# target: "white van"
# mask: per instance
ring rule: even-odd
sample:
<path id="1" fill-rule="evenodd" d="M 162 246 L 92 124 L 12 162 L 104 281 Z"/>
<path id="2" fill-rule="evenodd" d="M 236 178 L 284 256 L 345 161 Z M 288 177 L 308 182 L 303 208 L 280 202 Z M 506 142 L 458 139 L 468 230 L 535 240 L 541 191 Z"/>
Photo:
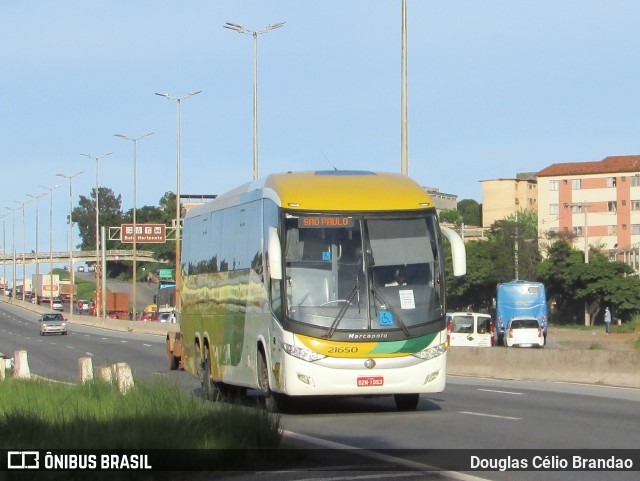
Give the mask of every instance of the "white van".
<path id="1" fill-rule="evenodd" d="M 494 346 L 494 326 L 490 315 L 481 313 L 467 312 L 455 312 L 453 313 L 447 313 L 447 327 L 450 345 L 455 346 L 490 347 Z"/>

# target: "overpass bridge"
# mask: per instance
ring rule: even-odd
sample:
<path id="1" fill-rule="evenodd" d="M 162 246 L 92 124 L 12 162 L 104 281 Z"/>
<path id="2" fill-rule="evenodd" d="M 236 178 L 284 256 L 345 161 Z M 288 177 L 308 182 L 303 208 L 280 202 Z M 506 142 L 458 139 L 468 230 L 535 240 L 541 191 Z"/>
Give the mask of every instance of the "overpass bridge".
<path id="1" fill-rule="evenodd" d="M 37 256 L 38 263 L 48 264 L 52 259 L 54 263 L 64 263 L 69 261 L 70 255 L 69 251 L 63 251 L 61 252 L 39 252 Z M 133 250 L 106 250 L 106 261 L 133 261 Z M 136 250 L 136 261 L 141 262 L 167 263 L 168 261 L 155 259 L 153 251 L 143 250 Z M 96 250 L 93 251 L 73 251 L 73 258 L 74 262 L 96 261 Z M 16 264 L 36 264 L 36 255 L 34 252 L 24 253 L 16 253 L 15 258 Z M 4 252 L 0 254 L 0 265 L 13 264 L 14 260 L 13 253 L 6 253 Z"/>

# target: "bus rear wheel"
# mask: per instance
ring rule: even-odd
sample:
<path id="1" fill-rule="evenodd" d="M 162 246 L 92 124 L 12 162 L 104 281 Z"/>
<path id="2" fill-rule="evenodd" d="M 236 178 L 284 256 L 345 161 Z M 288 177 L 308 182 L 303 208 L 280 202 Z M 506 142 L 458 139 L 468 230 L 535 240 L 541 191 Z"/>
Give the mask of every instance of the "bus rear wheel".
<path id="1" fill-rule="evenodd" d="M 209 356 L 209 351 L 207 345 L 202 351 L 198 343 L 196 344 L 195 351 L 195 357 L 197 376 L 201 383 L 201 397 L 206 400 L 217 401 L 220 399 L 220 392 L 215 385 L 211 378 L 211 364 Z"/>
<path id="2" fill-rule="evenodd" d="M 419 400 L 419 394 L 415 393 L 410 394 L 394 394 L 394 400 L 399 411 L 412 411 L 416 410 Z"/>

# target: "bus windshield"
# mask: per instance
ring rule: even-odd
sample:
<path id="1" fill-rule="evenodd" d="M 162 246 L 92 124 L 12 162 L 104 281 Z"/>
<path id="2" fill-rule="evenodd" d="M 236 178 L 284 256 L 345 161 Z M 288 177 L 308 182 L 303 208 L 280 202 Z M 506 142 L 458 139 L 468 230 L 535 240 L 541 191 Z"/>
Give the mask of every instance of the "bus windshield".
<path id="1" fill-rule="evenodd" d="M 330 338 L 335 331 L 402 330 L 408 337 L 410 328 L 440 320 L 444 314 L 443 274 L 436 215 L 422 213 L 398 217 L 373 216 L 309 215 L 301 216 L 287 215 L 285 222 L 285 278 L 286 318 L 295 322 L 326 329 L 325 336 Z"/>

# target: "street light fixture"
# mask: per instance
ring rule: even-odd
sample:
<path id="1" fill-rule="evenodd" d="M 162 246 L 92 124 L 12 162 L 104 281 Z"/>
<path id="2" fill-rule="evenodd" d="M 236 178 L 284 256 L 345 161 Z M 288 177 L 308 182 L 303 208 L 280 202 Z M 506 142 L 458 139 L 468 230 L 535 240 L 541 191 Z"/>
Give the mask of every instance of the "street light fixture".
<path id="1" fill-rule="evenodd" d="M 70 288 L 70 313 L 69 311 L 70 319 L 73 315 L 73 309 L 75 281 L 74 276 L 73 251 L 73 231 L 72 208 L 72 179 L 84 173 L 84 171 L 81 171 L 71 175 L 60 174 L 62 173 L 55 174 L 58 176 L 68 179 L 69 183 L 69 256 Z"/>
<path id="2" fill-rule="evenodd" d="M 26 194 L 35 201 L 36 205 L 36 221 L 35 244 L 35 271 L 37 282 L 42 284 L 40 279 L 39 266 L 39 199 L 47 193 L 43 193 L 39 195 Z M 53 296 L 51 296 L 53 284 L 51 277 L 49 282 L 50 288 L 50 298 Z"/>
<path id="3" fill-rule="evenodd" d="M 176 177 L 177 181 L 176 192 L 176 211 L 175 240 L 176 244 L 175 261 L 175 300 L 174 300 L 176 312 L 180 312 L 181 308 L 180 296 L 181 294 L 181 259 L 180 255 L 181 243 L 181 218 L 180 197 L 181 175 L 181 101 L 202 92 L 200 90 L 195 92 L 190 92 L 183 96 L 172 96 L 167 93 L 156 93 L 156 95 L 177 101 L 177 170 Z"/>
<path id="4" fill-rule="evenodd" d="M 132 210 L 133 230 L 133 258 L 132 262 L 133 266 L 132 271 L 133 278 L 132 283 L 132 320 L 136 320 L 136 309 L 137 295 L 136 286 L 137 268 L 136 264 L 137 260 L 137 244 L 136 240 L 137 236 L 136 213 L 136 171 L 137 141 L 145 138 L 154 134 L 154 132 L 150 132 L 135 138 L 133 138 L 123 134 L 114 134 L 115 136 L 133 142 L 133 206 Z"/>
<path id="5" fill-rule="evenodd" d="M 15 223 L 15 212 L 19 209 L 17 208 L 13 209 L 9 207 L 4 207 L 13 213 L 13 238 L 12 243 L 13 255 L 12 290 L 12 294 L 9 301 L 11 301 L 15 298 L 16 292 L 16 254 Z"/>
<path id="6" fill-rule="evenodd" d="M 50 251 L 49 255 L 50 267 L 50 279 L 52 279 L 53 273 L 53 226 L 52 205 L 53 207 L 52 198 L 52 191 L 61 186 L 61 184 L 57 184 L 53 186 L 44 186 L 40 185 L 40 187 L 49 190 L 50 199 L 50 203 L 49 229 Z M 50 298 L 50 309 L 53 310 L 53 295 Z"/>
<path id="7" fill-rule="evenodd" d="M 100 254 L 100 245 L 99 238 L 100 234 L 99 225 L 99 160 L 113 154 L 110 152 L 97 156 L 89 154 L 81 154 L 81 155 L 95 160 L 96 166 L 96 176 L 95 199 L 95 240 L 96 250 L 95 273 L 96 282 L 95 307 L 95 314 L 98 319 L 101 313 L 100 311 L 102 303 L 101 300 L 101 294 L 102 292 L 100 284 L 101 277 Z"/>
<path id="8" fill-rule="evenodd" d="M 285 22 L 281 22 L 267 25 L 264 29 L 257 31 L 247 29 L 242 25 L 230 23 L 226 23 L 223 27 L 232 30 L 242 34 L 251 35 L 253 38 L 254 55 L 253 56 L 253 92 L 254 96 L 253 107 L 253 178 L 254 180 L 258 178 L 258 136 L 257 128 L 258 120 L 258 105 L 257 74 L 257 39 L 258 35 L 270 32 L 272 30 L 280 28 L 284 26 Z"/>
<path id="9" fill-rule="evenodd" d="M 32 201 L 19 202 L 21 201 L 13 201 L 20 205 L 22 209 L 22 222 L 23 226 L 22 231 L 22 239 L 23 243 L 22 254 L 23 279 L 22 290 L 22 301 L 25 302 L 26 280 L 26 240 L 25 217 L 25 205 Z"/>

